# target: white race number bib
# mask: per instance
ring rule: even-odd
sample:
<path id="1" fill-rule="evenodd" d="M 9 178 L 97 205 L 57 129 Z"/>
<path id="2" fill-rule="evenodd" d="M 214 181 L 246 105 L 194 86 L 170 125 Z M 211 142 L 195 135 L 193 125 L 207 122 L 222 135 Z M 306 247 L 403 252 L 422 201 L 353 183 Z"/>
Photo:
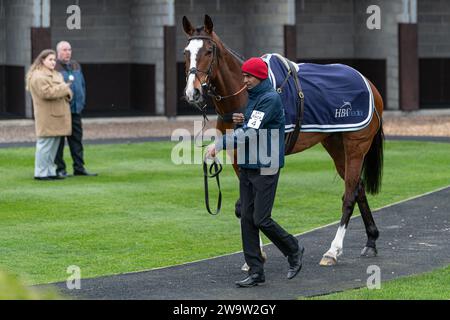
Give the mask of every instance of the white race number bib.
<path id="1" fill-rule="evenodd" d="M 256 111 L 256 110 L 252 112 L 250 119 L 247 126 L 251 128 L 258 129 L 259 129 L 262 121 L 265 115 L 265 113 L 260 111 Z"/>

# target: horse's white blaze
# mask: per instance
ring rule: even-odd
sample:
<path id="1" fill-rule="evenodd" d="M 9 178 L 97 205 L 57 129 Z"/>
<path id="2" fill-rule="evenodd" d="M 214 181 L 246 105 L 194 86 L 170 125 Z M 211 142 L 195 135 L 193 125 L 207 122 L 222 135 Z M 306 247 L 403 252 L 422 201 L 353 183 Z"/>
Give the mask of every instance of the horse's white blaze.
<path id="1" fill-rule="evenodd" d="M 185 48 L 185 50 L 190 52 L 190 68 L 196 68 L 197 66 L 197 56 L 199 51 L 203 46 L 203 40 L 195 39 L 191 41 L 190 41 L 189 45 Z M 194 84 L 196 76 L 192 74 L 188 77 L 186 90 L 185 94 L 189 101 L 193 101 L 194 99 Z"/>
<path id="2" fill-rule="evenodd" d="M 341 255 L 343 251 L 343 241 L 345 236 L 346 230 L 345 226 L 339 226 L 335 237 L 328 252 L 324 255 L 329 256 L 330 256 L 336 259 L 337 259 L 337 257 Z"/>

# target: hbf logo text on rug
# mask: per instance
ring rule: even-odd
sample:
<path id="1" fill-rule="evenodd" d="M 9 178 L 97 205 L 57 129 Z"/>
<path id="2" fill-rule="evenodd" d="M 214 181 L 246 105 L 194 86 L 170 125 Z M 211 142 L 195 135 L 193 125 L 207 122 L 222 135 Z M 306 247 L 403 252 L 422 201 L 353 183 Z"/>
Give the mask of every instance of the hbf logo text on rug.
<path id="1" fill-rule="evenodd" d="M 361 117 L 364 115 L 363 111 L 359 110 L 354 111 L 352 110 L 352 106 L 350 102 L 343 101 L 343 105 L 339 108 L 336 109 L 335 114 L 335 118 L 354 117 Z"/>

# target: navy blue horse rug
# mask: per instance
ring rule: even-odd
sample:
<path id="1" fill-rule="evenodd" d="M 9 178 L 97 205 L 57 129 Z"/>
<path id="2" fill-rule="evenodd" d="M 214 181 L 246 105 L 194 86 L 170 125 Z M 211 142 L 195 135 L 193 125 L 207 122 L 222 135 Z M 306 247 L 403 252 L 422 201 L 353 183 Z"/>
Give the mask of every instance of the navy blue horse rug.
<path id="1" fill-rule="evenodd" d="M 373 95 L 368 81 L 356 70 L 348 66 L 340 64 L 321 65 L 309 63 L 302 63 L 295 66 L 304 95 L 304 111 L 301 132 L 334 132 L 355 131 L 365 128 L 370 122 L 374 112 L 374 104 Z M 285 108 L 286 122 L 286 132 L 291 132 L 295 129 L 297 103 L 299 98 L 294 81 L 292 77 L 284 84 L 289 69 L 282 56 L 274 54 L 268 54 L 262 57 L 269 66 L 269 77 L 275 89 L 283 88 L 279 92 Z"/>

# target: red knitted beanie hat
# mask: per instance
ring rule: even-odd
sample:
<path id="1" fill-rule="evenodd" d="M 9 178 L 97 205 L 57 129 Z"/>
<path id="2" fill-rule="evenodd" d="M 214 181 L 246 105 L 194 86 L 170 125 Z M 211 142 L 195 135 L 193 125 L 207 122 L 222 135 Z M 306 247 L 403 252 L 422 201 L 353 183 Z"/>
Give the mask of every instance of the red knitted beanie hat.
<path id="1" fill-rule="evenodd" d="M 268 78 L 268 67 L 266 63 L 260 58 L 251 58 L 244 63 L 242 67 L 242 72 L 249 74 L 259 79 L 264 80 Z"/>

